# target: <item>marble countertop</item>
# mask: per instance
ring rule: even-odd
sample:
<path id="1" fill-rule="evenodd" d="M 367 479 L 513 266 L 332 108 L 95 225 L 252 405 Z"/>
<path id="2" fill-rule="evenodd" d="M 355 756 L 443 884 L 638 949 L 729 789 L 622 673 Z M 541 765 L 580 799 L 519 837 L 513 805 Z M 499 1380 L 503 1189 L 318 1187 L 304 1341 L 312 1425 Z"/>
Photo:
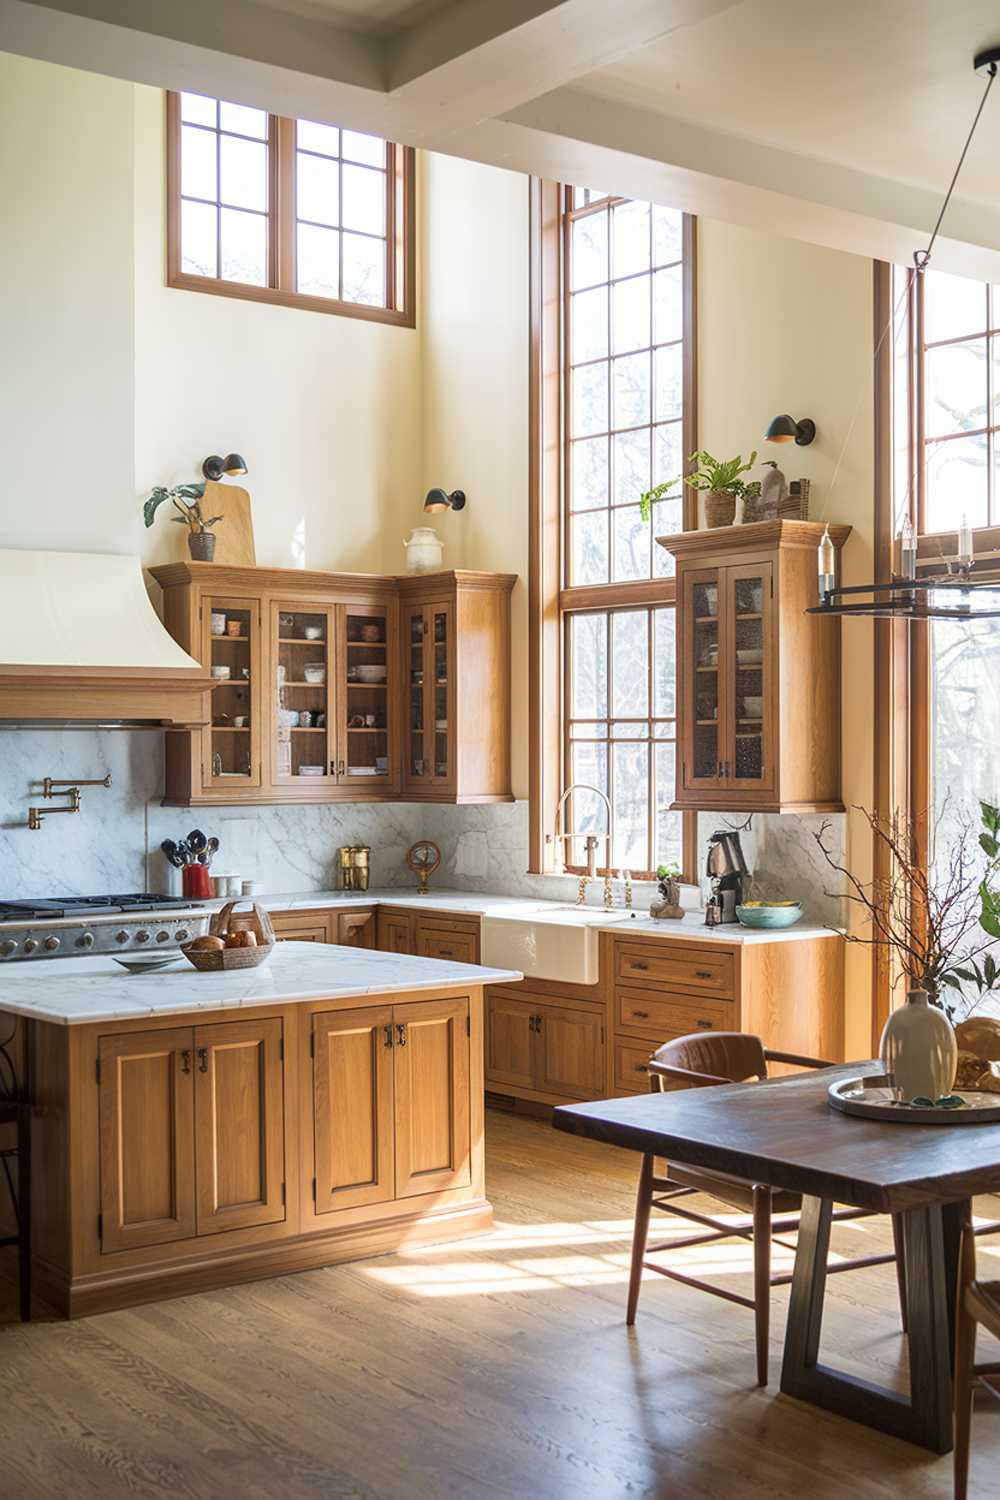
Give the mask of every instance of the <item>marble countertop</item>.
<path id="1" fill-rule="evenodd" d="M 52 1023 L 69 1025 L 304 1001 L 434 990 L 453 985 L 477 986 L 521 980 L 517 971 L 338 946 L 288 941 L 276 946 L 270 958 L 259 967 L 215 973 L 199 973 L 181 955 L 172 966 L 144 974 L 130 974 L 108 956 L 59 959 L 44 963 L 23 962 L 5 966 L 0 973 L 0 1009 Z"/>

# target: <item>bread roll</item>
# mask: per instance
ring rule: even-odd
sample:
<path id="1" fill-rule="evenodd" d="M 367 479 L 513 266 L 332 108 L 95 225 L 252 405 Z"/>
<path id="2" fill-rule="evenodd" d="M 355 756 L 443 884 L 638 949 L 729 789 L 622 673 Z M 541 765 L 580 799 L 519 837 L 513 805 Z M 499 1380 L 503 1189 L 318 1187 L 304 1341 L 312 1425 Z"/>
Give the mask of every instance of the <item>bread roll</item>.
<path id="1" fill-rule="evenodd" d="M 225 947 L 225 943 L 222 937 L 214 935 L 202 935 L 193 940 L 188 946 L 194 950 L 204 951 L 209 950 L 218 950 Z"/>

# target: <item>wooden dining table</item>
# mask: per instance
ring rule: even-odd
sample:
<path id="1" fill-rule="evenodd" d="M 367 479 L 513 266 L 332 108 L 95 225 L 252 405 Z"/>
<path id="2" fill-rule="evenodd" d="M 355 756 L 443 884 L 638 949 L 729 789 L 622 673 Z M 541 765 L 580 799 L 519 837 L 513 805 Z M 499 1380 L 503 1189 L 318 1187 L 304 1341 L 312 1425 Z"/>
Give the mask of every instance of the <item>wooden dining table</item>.
<path id="1" fill-rule="evenodd" d="M 952 1373 L 960 1227 L 973 1195 L 1000 1190 L 1000 1124 L 921 1125 L 848 1116 L 829 1106 L 828 1087 L 839 1078 L 879 1073 L 879 1064 L 868 1062 L 754 1083 L 681 1090 L 556 1107 L 552 1121 L 556 1129 L 683 1164 L 722 1172 L 803 1195 L 786 1329 L 780 1391 L 942 1454 L 952 1448 Z M 822 1363 L 819 1354 L 832 1211 L 835 1202 L 899 1216 L 904 1256 L 910 1377 L 908 1397 Z"/>

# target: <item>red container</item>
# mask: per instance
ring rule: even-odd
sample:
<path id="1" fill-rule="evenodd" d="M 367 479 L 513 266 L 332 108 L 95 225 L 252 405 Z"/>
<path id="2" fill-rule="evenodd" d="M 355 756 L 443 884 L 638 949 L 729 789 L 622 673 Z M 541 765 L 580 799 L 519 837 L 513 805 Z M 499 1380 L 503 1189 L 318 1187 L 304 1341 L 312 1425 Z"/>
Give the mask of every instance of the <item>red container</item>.
<path id="1" fill-rule="evenodd" d="M 182 866 L 182 893 L 185 898 L 196 900 L 210 899 L 212 894 L 209 871 L 208 866 L 195 862 Z"/>

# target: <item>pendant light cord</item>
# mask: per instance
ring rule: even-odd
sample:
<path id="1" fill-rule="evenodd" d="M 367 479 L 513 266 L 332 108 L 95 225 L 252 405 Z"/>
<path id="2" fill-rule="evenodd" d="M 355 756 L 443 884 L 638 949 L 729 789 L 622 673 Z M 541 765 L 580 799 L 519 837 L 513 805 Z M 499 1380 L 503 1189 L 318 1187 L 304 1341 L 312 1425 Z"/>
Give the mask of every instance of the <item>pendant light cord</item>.
<path id="1" fill-rule="evenodd" d="M 990 92 L 998 72 L 998 63 L 992 60 L 988 65 L 989 77 L 932 231 L 927 247 L 913 252 L 913 267 L 908 270 L 905 284 L 889 316 L 877 342 L 873 357 L 873 367 L 876 366 L 887 336 L 894 327 L 900 310 L 909 295 L 914 280 L 924 272 L 930 260 L 935 243 Z M 842 464 L 865 399 L 865 392 L 861 393 L 850 420 L 832 475 L 828 495 L 832 499 Z"/>

